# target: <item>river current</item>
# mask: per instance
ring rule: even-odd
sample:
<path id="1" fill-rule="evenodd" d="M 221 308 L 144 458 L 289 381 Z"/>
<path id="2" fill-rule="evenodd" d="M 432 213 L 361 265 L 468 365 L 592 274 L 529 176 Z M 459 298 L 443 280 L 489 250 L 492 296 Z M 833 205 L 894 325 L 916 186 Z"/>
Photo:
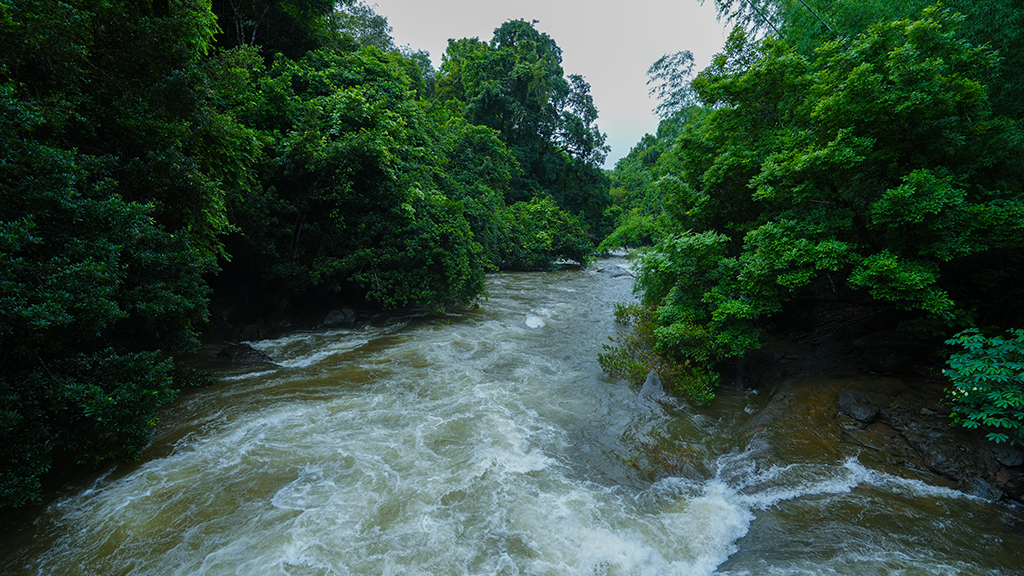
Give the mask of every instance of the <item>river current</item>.
<path id="1" fill-rule="evenodd" d="M 487 301 L 437 317 L 410 313 L 381 315 L 346 329 L 297 332 L 251 344 L 274 358 L 278 364 L 215 368 L 222 380 L 213 387 L 187 393 L 161 415 L 154 442 L 139 463 L 122 465 L 68 487 L 43 509 L 12 519 L 0 537 L 0 573 L 14 575 L 541 575 L 996 575 L 1024 574 L 1024 539 L 1016 517 L 1004 509 L 953 490 L 868 469 L 853 458 L 772 450 L 767 437 L 737 433 L 766 404 L 768 393 L 724 388 L 712 408 L 675 407 L 640 397 L 636 389 L 601 372 L 595 357 L 622 328 L 614 323 L 613 304 L 631 299 L 631 278 L 600 271 L 628 266 L 625 260 L 611 258 L 587 270 L 491 275 Z M 631 465 L 645 441 L 685 448 L 671 474 L 649 475 Z"/>

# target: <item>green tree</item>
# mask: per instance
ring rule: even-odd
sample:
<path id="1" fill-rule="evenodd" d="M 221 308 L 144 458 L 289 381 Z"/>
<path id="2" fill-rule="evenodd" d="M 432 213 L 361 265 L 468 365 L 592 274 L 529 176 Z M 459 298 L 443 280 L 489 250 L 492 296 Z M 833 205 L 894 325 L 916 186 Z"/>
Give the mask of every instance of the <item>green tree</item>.
<path id="1" fill-rule="evenodd" d="M 519 164 L 521 172 L 515 175 L 505 202 L 528 201 L 536 195 L 550 195 L 562 208 L 574 213 L 582 212 L 590 226 L 598 225 L 609 203 L 607 178 L 600 168 L 607 152 L 605 137 L 596 126 L 597 113 L 585 79 L 576 75 L 564 77 L 561 50 L 551 38 L 524 20 L 509 20 L 497 29 L 489 45 L 477 39 L 450 40 L 437 77 L 437 98 L 441 100 L 455 99 L 464 103 L 467 120 L 496 130 Z"/>
<path id="2" fill-rule="evenodd" d="M 258 47 L 268 60 L 278 53 L 297 59 L 306 53 L 323 45 L 336 30 L 330 29 L 344 24 L 336 22 L 343 13 L 334 11 L 339 4 L 342 8 L 351 9 L 355 0 L 211 0 L 212 9 L 217 18 L 220 31 L 216 38 L 217 46 L 224 48 L 235 48 L 245 46 Z M 346 25 L 355 19 L 343 18 Z"/>
<path id="3" fill-rule="evenodd" d="M 954 409 L 951 415 L 954 421 L 969 429 L 982 428 L 995 429 L 986 436 L 995 443 L 1008 442 L 1018 445 L 1024 445 L 1024 330 L 1008 330 L 1009 337 L 986 337 L 976 329 L 969 329 L 959 333 L 945 343 L 952 346 L 959 346 L 963 351 L 952 354 L 947 362 L 946 374 L 952 381 L 953 387 L 947 390 L 947 403 Z"/>
<path id="4" fill-rule="evenodd" d="M 503 209 L 497 218 L 503 238 L 500 268 L 508 270 L 548 270 L 553 268 L 556 261 L 562 259 L 571 260 L 585 265 L 593 247 L 578 217 L 560 209 L 550 198 L 535 198 L 528 202 L 517 202 Z"/>
<path id="5" fill-rule="evenodd" d="M 233 257 L 221 282 L 254 282 L 281 303 L 302 292 L 312 290 L 355 292 L 388 306 L 421 305 L 437 307 L 473 299 L 482 292 L 484 261 L 466 220 L 462 203 L 446 196 L 442 177 L 443 157 L 430 121 L 414 94 L 415 79 L 408 76 L 409 61 L 396 52 L 383 53 L 372 46 L 356 50 L 321 49 L 309 53 L 299 61 L 278 58 L 270 69 L 254 78 L 262 98 L 235 111 L 249 125 L 259 129 L 268 141 L 268 156 L 260 167 L 262 190 L 233 205 L 232 220 L 239 229 L 226 240 Z"/>
<path id="6" fill-rule="evenodd" d="M 990 50 L 965 42 L 957 31 L 958 18 L 938 8 L 928 8 L 919 19 L 877 24 L 858 37 L 823 44 L 813 62 L 777 39 L 753 42 L 740 29 L 733 32 L 723 53 L 693 81 L 693 88 L 710 113 L 683 127 L 676 152 L 680 168 L 668 208 L 670 231 L 644 259 L 638 281 L 645 303 L 657 309 L 659 327 L 655 331 L 662 350 L 689 364 L 700 374 L 713 374 L 718 363 L 758 346 L 765 323 L 796 295 L 827 294 L 833 299 L 911 311 L 934 328 L 972 320 L 990 321 L 1005 315 L 1024 294 L 1010 278 L 1022 275 L 1021 230 L 1024 226 L 1020 168 L 1021 138 L 1015 123 L 992 115 L 985 86 L 979 79 L 997 62 Z"/>
<path id="7" fill-rule="evenodd" d="M 194 345 L 206 314 L 206 288 L 201 275 L 211 270 L 220 248 L 217 236 L 225 228 L 223 178 L 245 171 L 238 157 L 222 152 L 238 133 L 232 120 L 213 112 L 206 100 L 201 59 L 213 34 L 213 16 L 202 2 L 0 2 L 0 348 L 0 435 L 2 471 L 0 506 L 20 505 L 40 498 L 41 479 L 56 457 L 84 464 L 135 457 L 147 442 L 158 407 L 173 398 L 177 388 L 189 382 L 168 354 Z"/>

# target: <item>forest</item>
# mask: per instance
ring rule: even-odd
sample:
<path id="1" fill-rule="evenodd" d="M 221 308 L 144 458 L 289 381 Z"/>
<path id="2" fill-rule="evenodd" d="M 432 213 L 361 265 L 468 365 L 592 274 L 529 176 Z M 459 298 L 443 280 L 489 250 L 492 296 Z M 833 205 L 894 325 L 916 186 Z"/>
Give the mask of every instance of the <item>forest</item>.
<path id="1" fill-rule="evenodd" d="M 601 167 L 606 150 L 587 82 L 561 69 L 561 51 L 554 40 L 523 21 L 505 21 L 490 40 L 453 40 L 438 71 L 425 53 L 395 47 L 386 18 L 351 0 L 77 0 L 0 2 L 0 418 L 1 506 L 37 501 L 45 472 L 55 465 L 88 465 L 135 457 L 147 445 L 158 410 L 182 389 L 209 380 L 176 362 L 173 355 L 198 345 L 212 298 L 258 293 L 257 313 L 330 297 L 387 308 L 416 306 L 437 310 L 483 297 L 485 271 L 549 269 L 560 258 L 586 263 L 602 230 L 610 183 Z"/>
<path id="2" fill-rule="evenodd" d="M 886 325 L 929 346 L 936 358 L 945 357 L 953 421 L 966 427 L 985 429 L 991 441 L 1024 444 L 1024 241 L 1024 170 L 1021 91 L 1024 87 L 1024 13 L 1017 2 L 898 2 L 719 0 L 719 14 L 737 23 L 721 52 L 706 69 L 695 71 L 692 54 L 686 51 L 665 55 L 647 70 L 661 121 L 656 135 L 646 135 L 614 169 L 611 214 L 618 224 L 600 248 L 653 245 L 641 253 L 636 287 L 642 304 L 619 308 L 619 316 L 635 330 L 600 358 L 607 370 L 640 383 L 652 364 L 671 376 L 676 391 L 704 404 L 713 400 L 723 368 L 740 361 L 780 333 L 801 333 L 821 341 Z"/>
<path id="3" fill-rule="evenodd" d="M 1024 14 L 1014 1 L 950 2 L 717 0 L 720 16 L 736 24 L 722 52 L 699 73 L 689 52 L 665 55 L 648 70 L 662 123 L 610 171 L 601 169 L 608 151 L 586 78 L 565 72 L 557 42 L 523 19 L 498 23 L 492 39 L 452 39 L 436 70 L 428 54 L 394 44 L 386 18 L 357 0 L 0 0 L 0 463 L 0 508 L 40 501 L 48 470 L 136 458 L 147 444 L 160 407 L 210 378 L 175 361 L 175 354 L 197 347 L 214 299 L 259 293 L 259 313 L 332 298 L 386 308 L 417 307 L 438 311 L 482 298 L 489 270 L 549 270 L 560 259 L 585 264 L 596 251 L 637 247 L 637 305 L 619 308 L 645 355 L 625 344 L 600 359 L 615 374 L 645 373 L 652 361 L 669 370 L 677 393 L 710 403 L 724 366 L 757 349 L 799 311 L 822 305 L 846 321 L 886 314 L 949 357 L 954 415 L 964 425 L 991 429 L 994 441 L 1024 441 L 1024 319 L 1024 140 L 1023 136 Z"/>

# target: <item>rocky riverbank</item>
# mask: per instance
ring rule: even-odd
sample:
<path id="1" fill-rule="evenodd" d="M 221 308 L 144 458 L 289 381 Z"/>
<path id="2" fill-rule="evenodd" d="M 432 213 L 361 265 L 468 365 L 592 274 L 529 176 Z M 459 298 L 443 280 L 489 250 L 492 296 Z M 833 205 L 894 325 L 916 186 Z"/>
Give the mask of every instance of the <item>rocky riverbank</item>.
<path id="1" fill-rule="evenodd" d="M 780 340 L 765 348 L 757 360 L 746 364 L 759 366 L 733 375 L 734 384 L 753 386 L 768 393 L 770 399 L 742 433 L 750 437 L 762 437 L 783 462 L 787 451 L 817 450 L 843 457 L 856 457 L 863 465 L 903 477 L 954 488 L 989 501 L 999 501 L 1024 511 L 1024 451 L 1005 444 L 998 445 L 987 440 L 984 433 L 953 425 L 943 400 L 948 382 L 942 375 L 940 362 L 907 356 L 889 370 L 879 364 L 877 358 L 887 356 L 877 348 L 831 343 L 818 346 Z"/>

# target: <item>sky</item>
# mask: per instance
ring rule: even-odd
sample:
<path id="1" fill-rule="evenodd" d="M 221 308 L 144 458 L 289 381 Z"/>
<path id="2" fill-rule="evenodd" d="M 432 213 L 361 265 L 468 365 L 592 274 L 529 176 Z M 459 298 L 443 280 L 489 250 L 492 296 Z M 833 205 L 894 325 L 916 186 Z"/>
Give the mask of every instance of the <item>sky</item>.
<path id="1" fill-rule="evenodd" d="M 581 74 L 590 83 L 592 95 L 600 115 L 597 123 L 611 148 L 605 167 L 610 168 L 647 133 L 656 133 L 658 121 L 652 110 L 658 103 L 648 95 L 646 70 L 662 55 L 688 49 L 694 54 L 697 71 L 704 68 L 715 54 L 721 51 L 728 33 L 727 26 L 716 19 L 713 3 L 709 0 L 703 5 L 697 0 L 403 0 L 367 0 L 378 14 L 388 18 L 395 44 L 429 52 L 436 68 L 450 38 L 476 37 L 489 42 L 495 29 L 509 19 L 538 20 L 536 28 L 552 37 L 562 50 L 564 75 Z"/>

